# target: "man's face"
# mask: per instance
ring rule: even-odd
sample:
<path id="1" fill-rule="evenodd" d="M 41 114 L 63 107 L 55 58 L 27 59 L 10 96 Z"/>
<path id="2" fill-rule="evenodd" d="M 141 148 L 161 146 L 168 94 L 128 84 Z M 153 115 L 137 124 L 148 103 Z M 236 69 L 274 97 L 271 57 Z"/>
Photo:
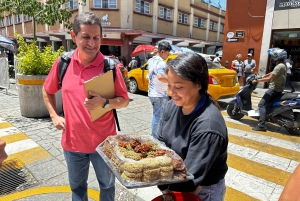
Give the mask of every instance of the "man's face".
<path id="1" fill-rule="evenodd" d="M 99 50 L 101 45 L 102 35 L 100 32 L 100 28 L 99 25 L 87 25 L 81 24 L 83 25 L 80 25 L 81 30 L 80 31 L 76 36 L 72 29 L 70 33 L 72 37 L 73 41 L 77 45 L 80 59 L 91 59 L 95 58 Z"/>

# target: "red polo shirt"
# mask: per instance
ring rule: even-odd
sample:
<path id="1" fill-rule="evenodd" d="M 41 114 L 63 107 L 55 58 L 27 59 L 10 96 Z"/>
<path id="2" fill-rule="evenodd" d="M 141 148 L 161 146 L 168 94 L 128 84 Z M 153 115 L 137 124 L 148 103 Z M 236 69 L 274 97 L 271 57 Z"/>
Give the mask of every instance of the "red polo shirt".
<path id="1" fill-rule="evenodd" d="M 84 82 L 100 74 L 104 73 L 104 56 L 99 52 L 96 58 L 90 65 L 83 67 L 78 58 L 78 49 L 76 49 L 71 57 L 72 59 L 67 70 L 62 83 L 62 95 L 66 126 L 65 130 L 63 130 L 61 143 L 63 148 L 68 151 L 74 152 L 89 153 L 95 152 L 95 148 L 110 135 L 116 135 L 116 126 L 113 113 L 111 110 L 100 118 L 93 122 L 92 123 L 89 111 L 85 108 L 84 103 L 86 96 L 84 85 Z M 53 65 L 51 70 L 44 84 L 44 87 L 47 92 L 54 95 L 60 88 L 59 87 L 58 64 L 60 59 L 57 59 Z M 122 97 L 125 99 L 129 99 L 126 87 L 119 68 L 116 68 L 115 93 L 117 97 Z M 106 86 L 98 86 L 102 88 Z"/>

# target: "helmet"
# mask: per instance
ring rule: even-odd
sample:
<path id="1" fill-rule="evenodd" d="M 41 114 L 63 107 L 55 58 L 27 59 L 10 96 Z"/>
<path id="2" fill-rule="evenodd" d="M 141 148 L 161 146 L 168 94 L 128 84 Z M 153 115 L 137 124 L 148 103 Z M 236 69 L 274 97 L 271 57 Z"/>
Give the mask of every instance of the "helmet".
<path id="1" fill-rule="evenodd" d="M 284 49 L 276 48 L 272 48 L 268 50 L 268 54 L 270 55 L 272 60 L 274 61 L 287 59 L 287 53 Z"/>

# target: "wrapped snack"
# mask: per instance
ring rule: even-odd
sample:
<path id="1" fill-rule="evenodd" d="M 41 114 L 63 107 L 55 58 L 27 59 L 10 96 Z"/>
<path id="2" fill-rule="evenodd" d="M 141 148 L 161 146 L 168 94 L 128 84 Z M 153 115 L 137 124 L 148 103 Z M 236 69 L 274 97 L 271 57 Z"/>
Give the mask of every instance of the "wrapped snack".
<path id="1" fill-rule="evenodd" d="M 102 157 L 122 184 L 128 188 L 133 188 L 164 184 L 181 182 L 193 179 L 192 175 L 188 174 L 187 169 L 182 159 L 172 150 L 168 148 L 162 143 L 149 135 L 141 135 L 137 136 L 131 135 L 118 135 L 114 136 L 110 136 L 96 148 L 98 152 Z"/>

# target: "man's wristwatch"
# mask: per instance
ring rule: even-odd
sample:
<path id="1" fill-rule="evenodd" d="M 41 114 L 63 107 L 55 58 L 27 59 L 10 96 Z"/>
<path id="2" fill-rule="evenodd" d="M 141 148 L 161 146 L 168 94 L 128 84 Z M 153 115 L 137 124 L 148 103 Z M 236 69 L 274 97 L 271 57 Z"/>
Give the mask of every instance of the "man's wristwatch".
<path id="1" fill-rule="evenodd" d="M 109 99 L 105 98 L 106 100 L 105 105 L 104 103 L 103 108 L 109 108 L 110 106 Z"/>

